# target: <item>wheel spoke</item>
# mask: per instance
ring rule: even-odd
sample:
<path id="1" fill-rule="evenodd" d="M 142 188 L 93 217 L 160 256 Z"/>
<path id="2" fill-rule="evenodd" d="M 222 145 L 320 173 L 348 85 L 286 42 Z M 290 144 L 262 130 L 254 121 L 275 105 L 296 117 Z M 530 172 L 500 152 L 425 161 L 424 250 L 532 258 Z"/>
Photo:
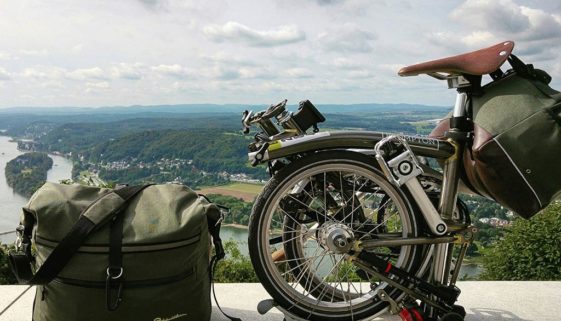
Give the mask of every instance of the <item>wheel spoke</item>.
<path id="1" fill-rule="evenodd" d="M 418 235 L 412 230 L 410 207 L 400 191 L 390 184 L 372 165 L 372 159 L 365 156 L 356 156 L 360 161 L 347 161 L 343 158 L 333 162 L 328 158 L 312 155 L 296 160 L 301 166 L 290 164 L 292 170 L 281 170 L 256 202 L 252 214 L 252 224 L 258 224 L 259 242 L 250 244 L 251 255 L 260 255 L 258 262 L 264 262 L 263 266 L 255 266 L 261 280 L 270 283 L 266 287 L 282 307 L 291 311 L 306 319 L 316 318 L 352 320 L 355 312 L 365 316 L 381 310 L 384 306 L 375 295 L 376 287 L 385 284 L 372 275 L 356 267 L 347 258 L 353 242 L 369 238 L 376 239 L 400 239 L 405 234 Z M 392 261 L 397 266 L 415 267 L 412 254 L 415 246 L 377 247 L 375 254 Z M 338 151 L 342 154 L 356 154 Z"/>

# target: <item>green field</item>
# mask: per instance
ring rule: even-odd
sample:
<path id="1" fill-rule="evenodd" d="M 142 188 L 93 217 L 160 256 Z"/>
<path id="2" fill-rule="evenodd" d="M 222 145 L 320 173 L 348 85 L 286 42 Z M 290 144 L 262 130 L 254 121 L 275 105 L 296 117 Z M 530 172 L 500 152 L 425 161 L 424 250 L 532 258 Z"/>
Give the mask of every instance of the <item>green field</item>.
<path id="1" fill-rule="evenodd" d="M 253 201 L 257 195 L 262 191 L 263 185 L 258 184 L 240 183 L 237 182 L 226 185 L 201 188 L 198 192 L 205 194 L 218 194 L 231 196 L 243 199 L 245 201 Z"/>
<path id="2" fill-rule="evenodd" d="M 240 191 L 244 192 L 253 193 L 256 195 L 261 192 L 262 188 L 263 190 L 263 185 L 259 184 L 239 183 L 232 183 L 232 184 L 221 186 L 223 188 L 229 190 Z"/>

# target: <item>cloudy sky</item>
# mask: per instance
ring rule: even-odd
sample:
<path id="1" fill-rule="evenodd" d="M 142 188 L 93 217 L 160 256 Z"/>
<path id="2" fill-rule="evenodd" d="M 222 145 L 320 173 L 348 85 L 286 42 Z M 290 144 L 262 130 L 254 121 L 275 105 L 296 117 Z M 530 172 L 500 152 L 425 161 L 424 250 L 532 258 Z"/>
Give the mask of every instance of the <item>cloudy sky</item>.
<path id="1" fill-rule="evenodd" d="M 293 103 L 306 98 L 318 103 L 414 103 L 450 105 L 454 95 L 443 83 L 425 76 L 402 78 L 395 75 L 400 66 L 460 53 L 508 40 L 516 41 L 515 53 L 525 61 L 548 71 L 554 78 L 554 86 L 561 89 L 561 2 L 557 0 L 439 0 L 422 1 L 390 0 L 209 0 L 205 1 L 175 0 L 49 0 L 0 0 L 0 107 L 19 106 L 104 106 L 141 104 L 228 103 L 267 104 L 286 98 Z"/>

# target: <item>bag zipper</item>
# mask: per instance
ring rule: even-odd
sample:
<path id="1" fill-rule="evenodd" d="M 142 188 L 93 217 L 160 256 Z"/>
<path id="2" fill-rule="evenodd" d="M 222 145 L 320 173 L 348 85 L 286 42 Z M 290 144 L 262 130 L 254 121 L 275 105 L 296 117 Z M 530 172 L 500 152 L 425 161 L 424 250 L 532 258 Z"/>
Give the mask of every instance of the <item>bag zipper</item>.
<path id="1" fill-rule="evenodd" d="M 195 268 L 191 268 L 179 274 L 172 276 L 161 278 L 144 280 L 126 281 L 123 282 L 123 286 L 125 289 L 132 288 L 138 288 L 149 287 L 153 286 L 164 285 L 177 282 L 185 279 L 193 275 L 195 271 Z M 52 281 L 61 284 L 77 286 L 87 288 L 97 288 L 104 289 L 106 286 L 105 281 L 91 281 L 81 280 L 69 278 L 57 277 Z"/>
<path id="2" fill-rule="evenodd" d="M 158 251 L 175 249 L 188 246 L 198 242 L 202 238 L 200 233 L 194 236 L 181 240 L 164 243 L 141 244 L 122 245 L 122 253 L 132 253 L 151 252 Z M 79 253 L 102 254 L 107 254 L 109 251 L 109 246 L 103 245 L 84 245 L 79 248 L 77 252 Z M 40 237 L 41 236 L 36 236 L 35 244 L 45 246 L 50 248 L 54 248 L 59 244 L 57 242 Z"/>

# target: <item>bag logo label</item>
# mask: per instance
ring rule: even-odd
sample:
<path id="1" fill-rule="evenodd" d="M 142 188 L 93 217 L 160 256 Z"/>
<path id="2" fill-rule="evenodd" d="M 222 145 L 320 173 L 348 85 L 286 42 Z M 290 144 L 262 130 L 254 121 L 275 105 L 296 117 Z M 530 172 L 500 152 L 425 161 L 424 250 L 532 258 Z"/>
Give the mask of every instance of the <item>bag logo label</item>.
<path id="1" fill-rule="evenodd" d="M 153 320 L 154 321 L 169 321 L 181 318 L 187 316 L 187 314 L 177 314 L 167 318 L 162 318 L 158 317 Z"/>

